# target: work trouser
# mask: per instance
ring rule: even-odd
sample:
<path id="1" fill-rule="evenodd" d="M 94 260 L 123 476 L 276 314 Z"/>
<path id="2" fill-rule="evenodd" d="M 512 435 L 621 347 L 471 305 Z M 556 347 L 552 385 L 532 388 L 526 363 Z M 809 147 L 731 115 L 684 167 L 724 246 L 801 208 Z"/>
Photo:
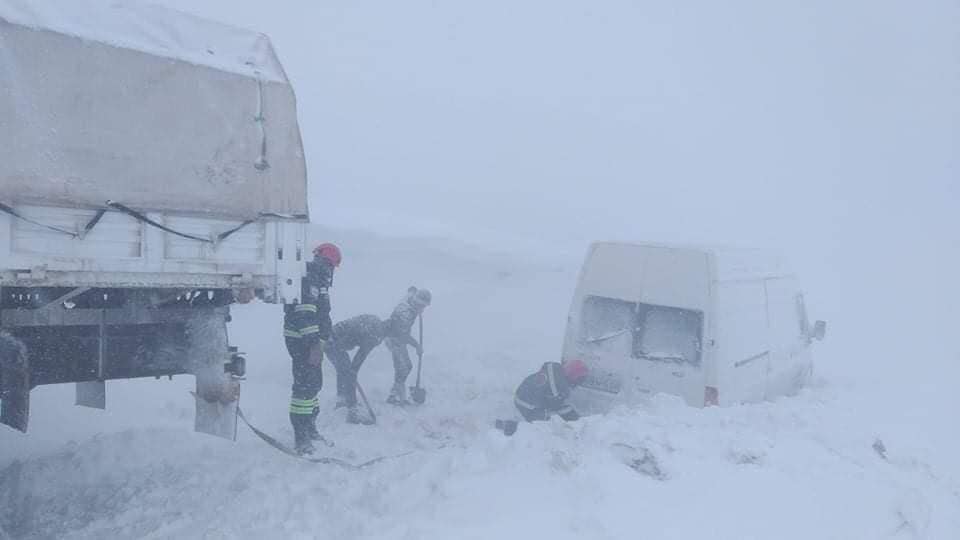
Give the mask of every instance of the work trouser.
<path id="1" fill-rule="evenodd" d="M 352 363 L 348 352 L 338 348 L 334 341 L 329 341 L 324 350 L 327 357 L 334 366 L 336 370 L 337 380 L 337 393 L 339 398 L 343 399 L 348 407 L 354 407 L 357 403 L 356 383 L 357 379 L 357 374 L 363 362 Z"/>
<path id="2" fill-rule="evenodd" d="M 321 390 L 323 383 L 322 366 L 310 364 L 310 356 L 311 348 L 303 338 L 286 337 L 285 341 L 287 350 L 292 359 L 293 382 L 291 395 L 290 412 L 290 419 L 297 439 L 301 438 L 314 429 L 314 423 L 319 410 L 317 394 Z"/>
<path id="3" fill-rule="evenodd" d="M 526 421 L 530 422 L 539 421 L 547 421 L 552 414 L 558 414 L 564 421 L 571 421 L 579 419 L 579 415 L 573 407 L 568 404 L 564 404 L 558 409 L 548 409 L 543 407 L 539 407 L 516 395 L 514 401 L 516 407 Z"/>
<path id="4" fill-rule="evenodd" d="M 413 365 L 409 355 L 408 345 L 405 341 L 401 341 L 393 338 L 385 338 L 385 344 L 391 353 L 395 372 L 395 380 L 394 389 L 404 389 L 406 380 L 412 370 Z"/>

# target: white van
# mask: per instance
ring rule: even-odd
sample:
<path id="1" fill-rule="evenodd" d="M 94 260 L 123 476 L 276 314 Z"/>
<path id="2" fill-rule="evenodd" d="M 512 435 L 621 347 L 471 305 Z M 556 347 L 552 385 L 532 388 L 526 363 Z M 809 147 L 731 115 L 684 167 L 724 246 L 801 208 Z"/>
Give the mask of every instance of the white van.
<path id="1" fill-rule="evenodd" d="M 645 394 L 665 393 L 679 396 L 692 406 L 724 405 L 768 399 L 796 392 L 812 374 L 810 346 L 814 339 L 822 339 L 827 325 L 821 320 L 810 326 L 797 280 L 775 256 L 759 250 L 696 248 L 646 244 L 594 243 L 588 251 L 571 306 L 562 357 L 583 359 L 591 368 L 591 374 L 576 400 L 587 409 L 611 399 L 596 399 L 606 395 L 615 402 L 630 402 Z"/>

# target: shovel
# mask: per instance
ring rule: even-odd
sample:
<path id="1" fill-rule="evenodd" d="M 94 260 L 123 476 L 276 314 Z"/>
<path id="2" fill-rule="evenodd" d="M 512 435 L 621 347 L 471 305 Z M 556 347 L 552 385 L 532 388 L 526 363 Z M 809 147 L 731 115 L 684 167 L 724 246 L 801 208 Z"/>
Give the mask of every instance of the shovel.
<path id="1" fill-rule="evenodd" d="M 418 350 L 418 362 L 416 384 L 409 389 L 412 401 L 418 405 L 422 405 L 426 399 L 426 390 L 421 387 L 421 373 L 423 357 L 423 323 L 422 314 L 418 318 L 419 326 L 419 342 L 420 346 Z"/>
<path id="2" fill-rule="evenodd" d="M 370 416 L 371 425 L 377 423 L 377 418 L 363 390 L 358 381 L 355 381 L 356 390 L 357 390 Z"/>

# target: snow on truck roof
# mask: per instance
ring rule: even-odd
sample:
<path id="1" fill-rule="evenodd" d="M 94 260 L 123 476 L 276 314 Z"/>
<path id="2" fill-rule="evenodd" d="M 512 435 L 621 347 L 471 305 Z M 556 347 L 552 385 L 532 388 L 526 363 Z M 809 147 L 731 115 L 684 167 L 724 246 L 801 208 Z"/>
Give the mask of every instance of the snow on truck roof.
<path id="1" fill-rule="evenodd" d="M 686 244 L 671 244 L 640 242 L 593 242 L 589 253 L 594 254 L 598 248 L 608 248 L 617 250 L 648 249 L 678 250 L 689 252 L 699 252 L 713 257 L 716 267 L 716 281 L 729 281 L 794 277 L 782 256 L 770 249 Z"/>
<path id="2" fill-rule="evenodd" d="M 267 36 L 136 1 L 82 0 L 0 0 L 0 114 L 6 131 L 17 135 L 0 147 L 0 202 L 10 205 L 24 204 L 99 209 L 111 200 L 142 211 L 189 213 L 245 220 L 281 214 L 308 220 L 306 163 L 297 119 L 296 98 Z"/>
<path id="3" fill-rule="evenodd" d="M 11 24 L 58 33 L 121 48 L 134 50 L 154 55 L 275 82 L 287 82 L 286 77 L 269 40 L 264 34 L 234 27 L 161 6 L 132 1 L 102 0 L 0 0 L 0 18 Z"/>

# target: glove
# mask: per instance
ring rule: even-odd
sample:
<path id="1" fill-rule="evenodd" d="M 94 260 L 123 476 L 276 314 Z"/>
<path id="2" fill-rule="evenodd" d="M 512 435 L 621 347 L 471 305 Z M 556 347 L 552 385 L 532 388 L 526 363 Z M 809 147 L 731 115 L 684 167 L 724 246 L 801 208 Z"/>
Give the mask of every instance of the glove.
<path id="1" fill-rule="evenodd" d="M 316 344 L 311 348 L 308 361 L 312 365 L 319 367 L 322 363 L 324 355 L 323 350 L 324 350 L 325 340 L 318 340 Z"/>
<path id="2" fill-rule="evenodd" d="M 575 410 L 572 409 L 566 413 L 559 415 L 565 421 L 577 421 L 580 417 L 579 413 Z"/>
<path id="3" fill-rule="evenodd" d="M 516 431 L 519 423 L 515 420 L 499 420 L 499 419 L 495 421 L 495 427 L 503 432 L 505 436 L 512 436 Z"/>

